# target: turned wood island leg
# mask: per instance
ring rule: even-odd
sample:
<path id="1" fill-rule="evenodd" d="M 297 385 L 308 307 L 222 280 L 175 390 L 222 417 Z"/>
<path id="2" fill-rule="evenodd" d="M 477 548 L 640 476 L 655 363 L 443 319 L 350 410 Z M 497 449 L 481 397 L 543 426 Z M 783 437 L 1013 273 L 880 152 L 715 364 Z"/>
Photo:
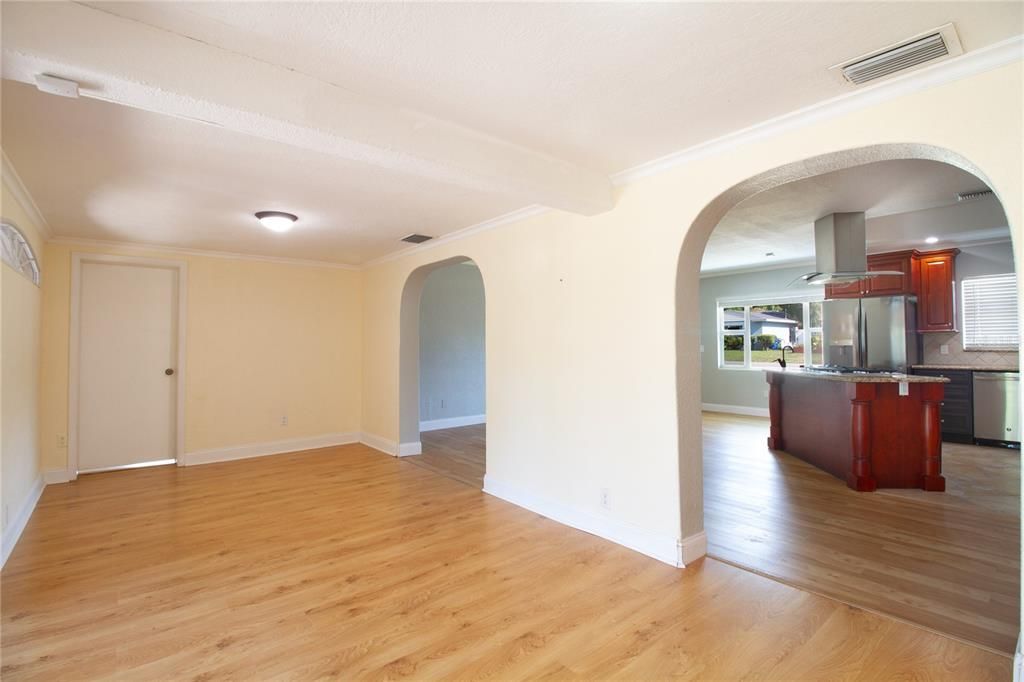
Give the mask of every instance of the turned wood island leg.
<path id="1" fill-rule="evenodd" d="M 923 427 L 924 473 L 921 480 L 921 488 L 927 491 L 945 491 L 945 480 L 941 473 L 941 404 L 944 394 L 944 388 L 942 384 L 936 384 L 923 387 L 924 429 Z"/>
<path id="2" fill-rule="evenodd" d="M 782 415 L 781 411 L 782 407 L 781 385 L 784 378 L 776 374 L 769 373 L 766 380 L 769 384 L 769 406 L 770 428 L 769 436 L 767 440 L 768 448 L 774 450 L 783 450 L 784 446 L 782 428 Z"/>
<path id="3" fill-rule="evenodd" d="M 875 397 L 875 384 L 850 384 L 852 410 L 851 415 L 851 437 L 852 455 L 851 470 L 847 478 L 847 487 L 860 492 L 871 492 L 876 490 L 877 484 L 872 472 L 872 425 L 871 404 Z"/>

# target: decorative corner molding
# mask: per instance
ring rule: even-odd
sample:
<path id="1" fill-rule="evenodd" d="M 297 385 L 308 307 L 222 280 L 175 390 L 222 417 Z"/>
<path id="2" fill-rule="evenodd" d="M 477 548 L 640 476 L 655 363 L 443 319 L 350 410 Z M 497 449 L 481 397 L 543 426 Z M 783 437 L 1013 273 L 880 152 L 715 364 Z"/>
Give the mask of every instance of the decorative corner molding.
<path id="1" fill-rule="evenodd" d="M 399 456 L 399 443 L 368 432 L 363 432 L 359 434 L 359 442 L 372 448 L 392 456 Z"/>
<path id="2" fill-rule="evenodd" d="M 48 241 L 54 237 L 54 231 L 43 216 L 36 203 L 11 162 L 5 153 L 0 148 L 0 156 L 2 156 L 2 178 L 4 182 L 38 229 L 43 240 Z"/>
<path id="3" fill-rule="evenodd" d="M 496 479 L 485 473 L 483 492 L 573 528 L 586 532 L 676 567 L 681 567 L 679 538 L 651 532 L 626 523 L 578 509 L 562 503 L 544 499 L 522 489 Z"/>
<path id="4" fill-rule="evenodd" d="M 611 175 L 613 185 L 621 186 L 691 161 L 718 154 L 743 145 L 889 101 L 899 97 L 966 78 L 1024 59 L 1024 35 L 1018 35 L 988 46 L 910 73 L 889 79 L 872 86 L 860 87 L 852 91 L 726 134 Z"/>
<path id="5" fill-rule="evenodd" d="M 224 447 L 191 452 L 184 455 L 184 465 L 190 466 L 252 458 L 350 444 L 358 442 L 360 436 L 356 433 L 333 433 L 316 436 L 295 438 L 284 440 Z"/>
<path id="6" fill-rule="evenodd" d="M 332 262 L 229 252 L 188 248 L 137 242 L 128 242 L 59 236 L 55 236 L 48 240 L 54 243 L 97 248 L 116 249 L 138 252 L 160 252 L 200 257 L 248 261 L 287 265 L 358 271 L 361 266 Z"/>
<path id="7" fill-rule="evenodd" d="M 9 524 L 3 533 L 0 542 L 0 569 L 5 564 L 20 538 L 45 488 L 43 476 L 39 475 L 34 482 L 27 498 L 13 518 L 9 520 Z"/>
<path id="8" fill-rule="evenodd" d="M 482 414 L 480 415 L 473 415 L 424 421 L 420 421 L 420 431 L 423 432 L 474 425 L 486 424 L 486 415 Z"/>
<path id="9" fill-rule="evenodd" d="M 764 408 L 741 406 L 718 404 L 702 403 L 702 411 L 760 417 L 769 417 L 769 413 L 768 408 Z"/>
<path id="10" fill-rule="evenodd" d="M 77 474 L 69 470 L 51 470 L 43 472 L 43 478 L 46 485 L 59 484 L 66 483 L 77 479 Z"/>
<path id="11" fill-rule="evenodd" d="M 702 530 L 700 532 L 682 539 L 679 541 L 678 566 L 683 567 L 707 555 L 707 539 L 706 532 Z"/>

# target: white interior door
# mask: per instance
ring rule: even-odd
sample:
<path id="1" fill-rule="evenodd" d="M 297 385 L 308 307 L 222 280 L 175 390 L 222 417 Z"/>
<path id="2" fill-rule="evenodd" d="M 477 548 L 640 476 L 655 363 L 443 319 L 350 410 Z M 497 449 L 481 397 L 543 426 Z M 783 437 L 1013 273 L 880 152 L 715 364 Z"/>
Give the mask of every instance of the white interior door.
<path id="1" fill-rule="evenodd" d="M 83 262 L 81 267 L 80 307 L 78 427 L 78 470 L 84 472 L 174 459 L 176 450 L 176 377 L 166 371 L 176 372 L 178 272 L 173 269 L 119 264 Z"/>

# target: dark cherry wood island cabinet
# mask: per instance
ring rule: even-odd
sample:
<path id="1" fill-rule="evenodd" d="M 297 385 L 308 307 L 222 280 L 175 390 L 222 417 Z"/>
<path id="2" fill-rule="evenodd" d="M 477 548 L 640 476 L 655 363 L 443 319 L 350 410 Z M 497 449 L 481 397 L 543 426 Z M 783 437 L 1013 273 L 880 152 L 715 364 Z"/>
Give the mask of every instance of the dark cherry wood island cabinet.
<path id="1" fill-rule="evenodd" d="M 769 448 L 784 451 L 843 480 L 854 490 L 868 492 L 881 488 L 919 488 L 929 491 L 945 491 L 945 480 L 941 473 L 941 424 L 940 411 L 946 379 L 940 377 L 866 374 L 826 374 L 794 369 L 766 371 L 769 390 L 770 435 L 768 439 Z M 901 384 L 905 386 L 907 395 L 900 395 Z"/>

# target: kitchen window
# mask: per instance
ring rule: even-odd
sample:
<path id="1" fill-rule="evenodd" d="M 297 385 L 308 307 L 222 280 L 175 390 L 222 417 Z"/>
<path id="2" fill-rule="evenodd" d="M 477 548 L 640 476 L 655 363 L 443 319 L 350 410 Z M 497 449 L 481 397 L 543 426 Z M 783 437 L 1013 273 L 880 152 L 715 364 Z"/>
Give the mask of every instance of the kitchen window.
<path id="1" fill-rule="evenodd" d="M 822 300 L 818 298 L 810 300 L 787 298 L 769 299 L 745 301 L 719 300 L 718 305 L 718 355 L 720 368 L 751 369 L 762 369 L 779 366 L 776 360 L 782 358 L 782 347 L 791 346 L 794 351 L 786 353 L 787 363 L 798 365 L 822 364 Z"/>
<path id="2" fill-rule="evenodd" d="M 1016 273 L 1008 273 L 962 279 L 962 339 L 964 350 L 1018 350 L 1019 344 L 1017 282 Z"/>

